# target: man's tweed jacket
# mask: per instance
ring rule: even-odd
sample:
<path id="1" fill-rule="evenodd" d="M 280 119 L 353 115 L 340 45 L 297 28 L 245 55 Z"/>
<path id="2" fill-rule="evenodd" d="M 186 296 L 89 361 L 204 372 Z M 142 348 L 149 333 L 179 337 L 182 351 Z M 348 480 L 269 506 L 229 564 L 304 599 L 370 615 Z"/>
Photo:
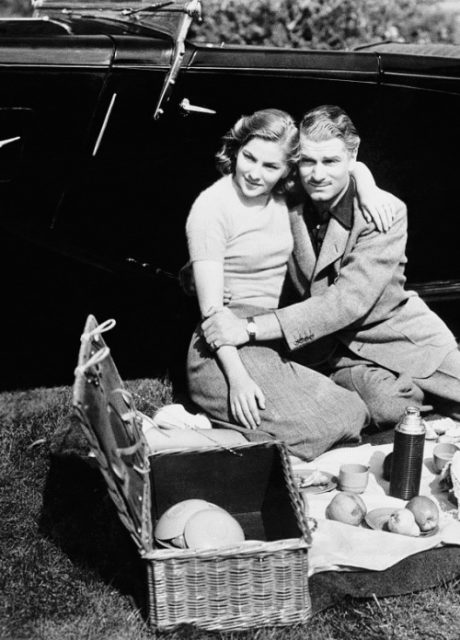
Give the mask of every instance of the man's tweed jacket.
<path id="1" fill-rule="evenodd" d="M 405 290 L 405 278 L 407 227 L 407 213 L 405 204 L 399 200 L 394 224 L 387 233 L 378 233 L 373 225 L 365 221 L 356 198 L 354 198 L 351 228 L 347 228 L 331 216 L 319 256 L 315 255 L 301 207 L 290 211 L 294 242 L 294 248 L 289 271 L 294 284 L 302 296 L 303 301 L 276 311 L 288 347 L 293 350 L 312 345 L 302 351 L 315 350 L 322 345 L 330 350 L 332 333 L 356 355 L 398 373 L 406 373 L 414 377 L 428 378 L 439 366 L 447 354 L 458 348 L 454 336 L 438 316 L 431 311 L 415 292 Z M 305 358 L 306 363 L 317 360 L 317 354 Z M 333 283 L 331 283 L 329 265 L 333 271 Z"/>

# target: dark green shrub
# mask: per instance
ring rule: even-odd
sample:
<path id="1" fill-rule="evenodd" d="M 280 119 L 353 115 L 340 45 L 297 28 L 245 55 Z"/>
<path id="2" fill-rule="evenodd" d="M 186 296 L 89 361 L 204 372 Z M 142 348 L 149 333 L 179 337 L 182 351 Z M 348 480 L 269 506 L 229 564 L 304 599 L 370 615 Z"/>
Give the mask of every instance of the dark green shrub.
<path id="1" fill-rule="evenodd" d="M 193 27 L 192 36 L 197 41 L 217 43 L 263 45 L 333 49 L 352 48 L 359 45 L 386 40 L 410 42 L 452 42 L 454 38 L 455 22 L 451 16 L 436 9 L 431 0 L 251 0 L 203 0 L 204 21 L 202 25 Z"/>
<path id="2" fill-rule="evenodd" d="M 349 49 L 360 45 L 387 40 L 417 43 L 449 43 L 460 39 L 460 22 L 453 19 L 452 14 L 441 11 L 433 0 L 202 0 L 204 19 L 203 24 L 192 26 L 191 38 L 201 42 L 314 48 L 319 49 Z M 31 15 L 30 0 L 0 0 L 0 15 Z"/>
<path id="3" fill-rule="evenodd" d="M 28 16 L 32 14 L 32 9 L 30 0 L 0 0 L 0 16 L 4 17 L 15 16 Z"/>

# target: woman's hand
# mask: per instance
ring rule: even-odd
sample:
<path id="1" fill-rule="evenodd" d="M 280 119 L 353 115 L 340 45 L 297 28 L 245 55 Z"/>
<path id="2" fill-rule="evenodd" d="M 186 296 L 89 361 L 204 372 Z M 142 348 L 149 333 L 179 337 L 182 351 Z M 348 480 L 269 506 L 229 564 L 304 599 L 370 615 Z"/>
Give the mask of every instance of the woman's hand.
<path id="1" fill-rule="evenodd" d="M 352 168 L 352 174 L 355 180 L 358 198 L 365 219 L 368 223 L 373 222 L 379 232 L 385 232 L 390 229 L 394 221 L 398 205 L 395 197 L 377 187 L 373 175 L 367 166 L 358 160 Z"/>
<path id="2" fill-rule="evenodd" d="M 245 373 L 231 379 L 229 383 L 229 396 L 231 412 L 235 420 L 246 428 L 254 430 L 259 426 L 261 421 L 259 413 L 259 409 L 265 409 L 265 398 L 263 392 L 247 373 Z"/>
<path id="3" fill-rule="evenodd" d="M 397 206 L 396 198 L 391 194 L 382 190 L 375 186 L 372 190 L 359 193 L 359 199 L 364 218 L 368 223 L 373 222 L 379 232 L 386 232 L 392 227 L 395 217 Z"/>

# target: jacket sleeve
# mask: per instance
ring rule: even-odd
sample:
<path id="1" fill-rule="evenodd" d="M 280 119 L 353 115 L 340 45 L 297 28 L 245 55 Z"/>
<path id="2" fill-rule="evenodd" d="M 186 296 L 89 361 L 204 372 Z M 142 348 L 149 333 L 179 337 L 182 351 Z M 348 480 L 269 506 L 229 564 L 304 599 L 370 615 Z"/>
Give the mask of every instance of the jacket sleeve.
<path id="1" fill-rule="evenodd" d="M 373 226 L 367 225 L 358 233 L 353 247 L 343 261 L 338 275 L 334 283 L 326 288 L 321 294 L 313 296 L 299 303 L 275 311 L 287 344 L 290 350 L 300 348 L 322 337 L 336 332 L 364 319 L 374 308 L 386 287 L 394 276 L 400 264 L 405 261 L 405 249 L 407 237 L 407 214 L 405 205 L 401 202 L 394 224 L 387 233 L 381 233 L 375 230 Z"/>

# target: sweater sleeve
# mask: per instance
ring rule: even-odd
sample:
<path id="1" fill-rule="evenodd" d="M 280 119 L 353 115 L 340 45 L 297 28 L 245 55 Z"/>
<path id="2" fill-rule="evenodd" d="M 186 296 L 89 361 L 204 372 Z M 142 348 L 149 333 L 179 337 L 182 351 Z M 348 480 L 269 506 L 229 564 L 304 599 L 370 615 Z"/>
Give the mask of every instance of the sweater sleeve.
<path id="1" fill-rule="evenodd" d="M 189 254 L 191 261 L 207 260 L 224 261 L 227 239 L 229 234 L 227 221 L 224 208 L 221 203 L 206 190 L 197 198 L 193 204 L 186 223 L 186 232 Z"/>

